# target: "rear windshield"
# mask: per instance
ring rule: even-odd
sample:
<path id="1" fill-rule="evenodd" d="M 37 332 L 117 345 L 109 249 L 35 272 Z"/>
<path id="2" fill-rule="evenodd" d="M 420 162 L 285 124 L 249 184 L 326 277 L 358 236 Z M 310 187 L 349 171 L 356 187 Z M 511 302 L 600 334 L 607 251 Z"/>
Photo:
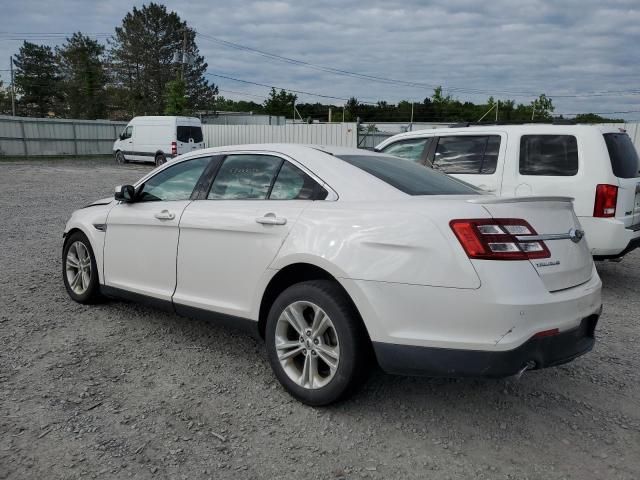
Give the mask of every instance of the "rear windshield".
<path id="1" fill-rule="evenodd" d="M 177 140 L 184 143 L 188 143 L 192 139 L 194 143 L 199 143 L 203 141 L 203 136 L 202 132 L 201 127 L 197 126 L 177 126 Z"/>
<path id="2" fill-rule="evenodd" d="M 468 184 L 431 169 L 415 163 L 402 160 L 396 157 L 377 155 L 337 155 L 336 157 L 341 159 L 352 165 L 357 167 L 409 195 L 459 195 L 480 194 L 480 192 Z"/>
<path id="3" fill-rule="evenodd" d="M 640 161 L 636 150 L 629 136 L 624 133 L 603 134 L 609 154 L 614 175 L 619 178 L 636 178 L 640 177 Z"/>

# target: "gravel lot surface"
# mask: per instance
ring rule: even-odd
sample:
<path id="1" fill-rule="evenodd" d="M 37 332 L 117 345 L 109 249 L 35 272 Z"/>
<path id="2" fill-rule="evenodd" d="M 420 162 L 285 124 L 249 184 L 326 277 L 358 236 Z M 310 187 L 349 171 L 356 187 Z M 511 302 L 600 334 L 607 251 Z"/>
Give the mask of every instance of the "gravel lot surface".
<path id="1" fill-rule="evenodd" d="M 640 478 L 640 252 L 633 253 L 620 263 L 598 264 L 604 284 L 604 313 L 597 331 L 598 342 L 593 352 L 563 367 L 527 373 L 520 380 L 459 380 L 395 377 L 375 371 L 363 390 L 351 400 L 328 408 L 314 409 L 295 402 L 283 391 L 270 371 L 263 346 L 240 333 L 133 304 L 113 301 L 89 308 L 75 303 L 67 297 L 61 278 L 61 233 L 72 210 L 112 193 L 114 185 L 133 182 L 151 168 L 143 165 L 118 166 L 107 160 L 0 161 L 0 478 L 205 478 L 222 479 L 483 478 L 487 479 Z"/>

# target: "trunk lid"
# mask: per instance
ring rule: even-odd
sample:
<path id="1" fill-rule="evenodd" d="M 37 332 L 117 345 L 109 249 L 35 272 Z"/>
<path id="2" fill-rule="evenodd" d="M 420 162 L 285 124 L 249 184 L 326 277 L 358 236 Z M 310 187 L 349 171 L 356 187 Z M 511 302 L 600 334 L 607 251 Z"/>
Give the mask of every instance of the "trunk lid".
<path id="1" fill-rule="evenodd" d="M 619 189 L 615 217 L 624 222 L 627 228 L 635 225 L 640 224 L 640 160 L 637 152 L 630 138 L 624 131 L 614 133 L 607 133 L 603 134 L 609 155 L 613 173 L 617 177 Z"/>
<path id="2" fill-rule="evenodd" d="M 481 197 L 470 202 L 481 204 L 494 218 L 508 218 L 523 219 L 531 225 L 538 235 L 555 235 L 564 234 L 564 238 L 543 240 L 551 254 L 550 258 L 529 260 L 539 275 L 548 291 L 552 292 L 569 288 L 585 283 L 592 277 L 593 261 L 585 238 L 580 238 L 580 233 L 569 239 L 569 233 L 578 230 L 582 230 L 573 208 L 572 197 Z"/>

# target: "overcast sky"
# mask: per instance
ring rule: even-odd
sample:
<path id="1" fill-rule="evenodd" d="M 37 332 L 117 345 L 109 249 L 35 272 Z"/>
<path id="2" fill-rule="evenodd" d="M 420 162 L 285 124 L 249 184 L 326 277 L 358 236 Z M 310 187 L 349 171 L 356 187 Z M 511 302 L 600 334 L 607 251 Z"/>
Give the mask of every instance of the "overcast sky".
<path id="1" fill-rule="evenodd" d="M 352 96 L 365 101 L 387 100 L 394 103 L 400 100 L 421 101 L 432 93 L 431 85 L 442 85 L 445 91 L 462 100 L 483 101 L 490 95 L 528 103 L 536 94 L 545 92 L 552 97 L 558 113 L 639 111 L 635 113 L 612 115 L 636 120 L 640 119 L 640 0 L 564 0 L 560 2 L 536 0 L 437 0 L 430 2 L 418 0 L 393 0 L 251 1 L 182 0 L 163 2 L 198 32 L 279 55 L 319 65 L 370 75 L 419 83 L 424 86 L 405 86 L 341 76 L 302 66 L 279 62 L 224 46 L 200 36 L 197 42 L 209 65 L 210 72 L 264 84 L 345 98 Z M 0 73 L 6 85 L 8 77 L 9 56 L 18 50 L 21 40 L 9 40 L 7 32 L 28 33 L 61 32 L 112 33 L 127 11 L 144 3 L 128 0 L 22 0 L 4 3 L 2 10 L 5 21 L 0 29 Z M 219 78 L 212 78 L 226 97 L 252 99 L 260 103 L 269 89 Z M 299 102 L 330 102 L 325 99 L 299 94 Z M 39 43 L 57 44 L 55 40 L 42 39 Z"/>

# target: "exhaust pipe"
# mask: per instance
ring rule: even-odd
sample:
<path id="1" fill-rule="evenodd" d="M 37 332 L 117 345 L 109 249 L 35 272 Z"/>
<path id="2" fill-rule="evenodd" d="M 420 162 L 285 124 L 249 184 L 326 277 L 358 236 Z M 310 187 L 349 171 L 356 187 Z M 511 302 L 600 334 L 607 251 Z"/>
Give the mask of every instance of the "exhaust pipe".
<path id="1" fill-rule="evenodd" d="M 516 380 L 519 380 L 527 369 L 528 370 L 535 368 L 536 364 L 535 362 L 530 360 L 522 367 L 522 369 L 517 372 L 514 376 Z"/>

